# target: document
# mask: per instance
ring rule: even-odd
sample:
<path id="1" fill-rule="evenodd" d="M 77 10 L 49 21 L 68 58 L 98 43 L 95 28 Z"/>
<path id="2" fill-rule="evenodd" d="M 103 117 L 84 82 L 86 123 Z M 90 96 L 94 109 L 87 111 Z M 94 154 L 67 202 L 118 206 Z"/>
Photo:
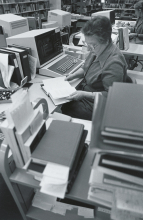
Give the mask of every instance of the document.
<path id="1" fill-rule="evenodd" d="M 40 185 L 41 187 L 40 192 L 45 193 L 49 195 L 61 198 L 64 198 L 67 188 L 68 182 L 69 171 L 69 167 L 64 166 L 52 163 L 47 163 L 46 168 L 44 170 L 42 179 Z"/>
<path id="2" fill-rule="evenodd" d="M 50 97 L 56 106 L 57 105 L 70 101 L 65 98 L 69 96 L 76 91 L 76 89 L 70 85 L 71 84 L 67 81 L 65 81 L 65 77 L 56 77 L 58 78 L 50 79 L 43 80 L 43 84 L 44 84 L 43 88 L 44 90 Z"/>

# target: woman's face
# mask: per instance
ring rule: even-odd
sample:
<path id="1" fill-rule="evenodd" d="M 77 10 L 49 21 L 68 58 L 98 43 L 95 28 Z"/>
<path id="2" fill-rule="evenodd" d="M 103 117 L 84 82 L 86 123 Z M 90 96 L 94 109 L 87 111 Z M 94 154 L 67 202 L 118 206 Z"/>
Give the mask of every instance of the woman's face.
<path id="1" fill-rule="evenodd" d="M 94 35 L 92 36 L 85 36 L 85 42 L 88 47 L 88 50 L 92 52 L 97 56 L 99 56 L 106 47 L 108 43 L 104 44 L 99 43 L 99 41 L 98 41 L 96 36 Z"/>

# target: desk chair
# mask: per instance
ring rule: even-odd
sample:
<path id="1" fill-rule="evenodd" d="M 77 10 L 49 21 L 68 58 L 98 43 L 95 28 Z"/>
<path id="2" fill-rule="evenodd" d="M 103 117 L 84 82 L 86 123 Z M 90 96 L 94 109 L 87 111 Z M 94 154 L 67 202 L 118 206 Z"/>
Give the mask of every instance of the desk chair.
<path id="1" fill-rule="evenodd" d="M 139 65 L 138 64 L 142 65 L 141 66 L 140 72 L 141 71 L 142 73 L 143 69 L 143 60 L 139 60 L 139 59 L 138 55 L 135 59 L 134 57 L 129 60 L 129 65 L 130 63 L 129 69 L 132 70 Z"/>

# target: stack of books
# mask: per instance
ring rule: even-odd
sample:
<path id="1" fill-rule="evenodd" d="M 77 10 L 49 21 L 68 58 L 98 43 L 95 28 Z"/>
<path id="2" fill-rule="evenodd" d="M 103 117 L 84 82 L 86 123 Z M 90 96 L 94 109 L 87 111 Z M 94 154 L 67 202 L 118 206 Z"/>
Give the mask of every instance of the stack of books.
<path id="1" fill-rule="evenodd" d="M 127 191 L 131 190 L 136 194 L 140 192 L 141 194 L 143 191 L 143 178 L 142 180 L 143 172 L 143 162 L 142 157 L 139 156 L 141 155 L 134 155 L 132 152 L 131 154 L 127 153 L 120 152 L 115 152 L 111 151 L 111 152 L 100 151 L 95 154 L 95 158 L 93 163 L 89 180 L 89 186 L 90 184 L 88 195 L 88 199 L 111 208 L 113 207 L 114 203 L 114 199 L 116 191 L 123 190 L 124 188 L 124 192 L 129 192 Z"/>
<path id="2" fill-rule="evenodd" d="M 143 97 L 143 85 L 135 84 L 114 83 L 112 87 L 109 90 L 109 92 L 105 108 L 103 119 L 101 125 L 101 134 L 103 138 L 103 142 L 112 145 L 137 150 L 135 149 L 142 150 L 143 148 L 143 105 L 141 101 Z"/>
<path id="3" fill-rule="evenodd" d="M 143 105 L 141 101 L 143 97 L 143 85 L 126 83 L 119 83 L 115 82 L 117 83 L 113 83 L 113 86 L 109 88 L 107 100 L 104 96 L 99 96 L 99 100 L 97 105 L 95 105 L 93 113 L 92 124 L 92 129 L 90 147 L 93 148 L 108 150 L 122 151 L 135 153 L 142 154 L 143 144 Z"/>

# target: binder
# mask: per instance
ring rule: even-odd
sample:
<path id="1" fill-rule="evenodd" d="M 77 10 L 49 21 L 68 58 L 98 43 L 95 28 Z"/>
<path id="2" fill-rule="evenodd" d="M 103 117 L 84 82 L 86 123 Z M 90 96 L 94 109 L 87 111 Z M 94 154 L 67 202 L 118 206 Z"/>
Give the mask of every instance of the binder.
<path id="1" fill-rule="evenodd" d="M 75 162 L 75 159 L 77 155 L 80 142 L 84 129 L 84 125 L 70 122 L 62 121 L 57 121 L 53 120 L 48 129 L 34 151 L 33 152 L 31 156 L 34 161 L 36 162 L 36 160 L 46 164 L 49 162 L 69 167 L 71 169 Z"/>
<path id="2" fill-rule="evenodd" d="M 10 46 L 8 46 L 7 49 L 9 49 L 15 52 L 18 52 L 20 55 L 21 62 L 23 70 L 24 77 L 27 76 L 28 76 L 28 81 L 32 80 L 31 79 L 30 70 L 28 58 L 28 52 L 25 50 L 20 49 Z"/>
<path id="3" fill-rule="evenodd" d="M 0 53 L 3 53 L 8 54 L 8 59 L 9 65 L 15 66 L 14 67 L 14 71 L 12 76 L 11 81 L 17 83 L 20 87 L 22 78 L 21 76 L 19 68 L 17 61 L 16 56 L 15 54 L 8 51 L 4 51 L 3 49 L 0 49 Z"/>
<path id="4" fill-rule="evenodd" d="M 21 45 L 11 44 L 13 45 L 8 45 L 10 48 L 11 46 L 19 49 L 26 50 L 30 56 L 31 54 L 32 56 L 31 48 L 30 47 L 20 46 Z"/>
<path id="5" fill-rule="evenodd" d="M 9 47 L 5 48 L 0 48 L 4 51 L 8 51 L 15 54 L 16 56 L 16 57 L 18 64 L 20 72 L 22 79 L 24 78 L 23 70 L 21 62 L 20 54 L 17 52 L 11 50 L 11 48 L 7 48 Z"/>

